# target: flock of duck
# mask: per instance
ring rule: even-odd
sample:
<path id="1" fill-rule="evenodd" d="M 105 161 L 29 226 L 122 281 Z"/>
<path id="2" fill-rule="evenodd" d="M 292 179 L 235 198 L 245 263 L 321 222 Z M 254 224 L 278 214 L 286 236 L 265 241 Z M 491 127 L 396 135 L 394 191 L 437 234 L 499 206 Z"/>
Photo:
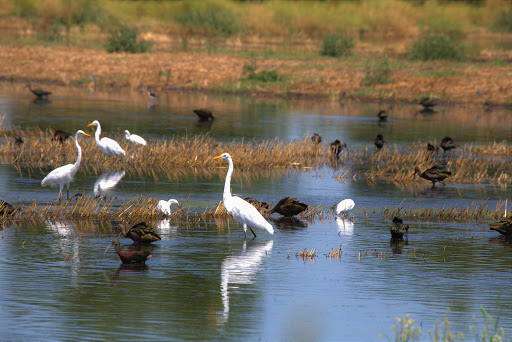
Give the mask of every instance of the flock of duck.
<path id="1" fill-rule="evenodd" d="M 226 209 L 236 221 L 242 224 L 245 235 L 248 228 L 256 238 L 255 230 L 261 230 L 273 235 L 274 231 L 273 227 L 263 216 L 260 211 L 264 211 L 269 214 L 278 213 L 286 217 L 291 217 L 307 210 L 308 205 L 290 197 L 282 198 L 271 210 L 267 203 L 257 201 L 249 197 L 243 198 L 232 196 L 230 184 L 234 166 L 231 156 L 226 152 L 212 159 L 227 160 L 228 166 L 223 195 L 223 202 Z M 82 151 L 78 141 L 78 136 L 92 136 L 79 129 L 75 135 L 75 143 L 77 150 L 77 158 L 74 164 L 70 164 L 59 167 L 50 172 L 41 182 L 41 186 L 60 186 L 58 201 L 60 200 L 65 186 L 67 187 L 67 196 L 69 200 L 69 186 L 80 166 Z M 131 239 L 138 244 L 147 244 L 161 239 L 153 228 L 143 222 L 133 226 L 127 232 L 124 226 L 120 223 L 119 228 L 123 236 Z M 125 155 L 127 154 L 116 141 L 107 137 L 100 138 L 101 128 L 99 121 L 95 120 L 86 127 L 95 126 L 96 130 L 94 136 L 97 146 L 107 157 Z M 114 244 L 118 256 L 124 264 L 143 264 L 152 254 L 148 251 L 143 249 L 135 251 L 122 251 L 119 240 L 113 239 L 105 252 Z M 442 181 L 451 175 L 450 171 L 436 165 L 422 172 L 417 166 L 414 173 L 434 184 Z M 401 239 L 408 232 L 409 226 L 396 216 L 392 221 L 390 232 L 393 239 Z M 494 230 L 508 236 L 512 236 L 512 218 L 505 218 L 489 226 Z M 440 147 L 446 152 L 459 146 L 449 137 L 445 137 L 438 146 L 428 143 L 427 151 L 436 152 Z M 160 200 L 156 208 L 165 216 L 171 215 L 171 204 L 179 204 L 176 199 Z M 355 207 L 354 200 L 346 199 L 336 204 L 336 213 L 343 215 Z M 347 148 L 347 144 L 336 140 L 329 145 L 332 153 L 337 159 L 343 150 Z M 134 145 L 147 146 L 146 140 L 125 130 L 125 138 Z M 211 111 L 204 109 L 193 110 L 198 116 L 200 121 L 210 121 L 214 119 Z M 69 138 L 71 134 L 57 129 L 52 140 L 63 142 Z M 32 89 L 28 83 L 27 87 L 39 98 L 46 98 L 52 93 L 39 89 Z M 380 133 L 374 141 L 377 152 L 381 149 L 387 141 Z M 8 203 L 0 201 L 0 215 L 10 208 L 14 210 Z M 320 144 L 323 138 L 316 132 L 311 138 L 312 143 Z M 380 120 L 386 120 L 388 116 L 387 111 L 381 110 L 377 115 Z M 425 108 L 430 108 L 435 104 L 426 100 L 421 103 Z M 150 98 L 158 97 L 148 87 L 147 91 Z"/>

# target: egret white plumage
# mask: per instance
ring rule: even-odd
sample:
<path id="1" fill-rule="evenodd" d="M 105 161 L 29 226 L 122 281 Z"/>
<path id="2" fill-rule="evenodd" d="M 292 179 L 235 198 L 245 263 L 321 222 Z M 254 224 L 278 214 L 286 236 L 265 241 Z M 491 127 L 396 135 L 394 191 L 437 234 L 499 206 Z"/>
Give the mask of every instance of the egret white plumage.
<path id="1" fill-rule="evenodd" d="M 96 143 L 98 147 L 107 157 L 112 156 L 123 155 L 127 154 L 125 152 L 117 142 L 110 138 L 104 137 L 100 139 L 101 131 L 101 126 L 99 122 L 95 120 L 86 127 L 96 126 L 95 139 Z"/>
<path id="2" fill-rule="evenodd" d="M 135 145 L 136 144 L 146 146 L 147 143 L 145 139 L 144 140 L 141 136 L 134 134 L 129 134 L 131 133 L 127 130 L 125 130 L 125 138 L 129 141 Z"/>
<path id="3" fill-rule="evenodd" d="M 274 234 L 274 230 L 271 224 L 265 220 L 265 219 L 255 207 L 240 197 L 232 196 L 230 189 L 231 178 L 233 171 L 233 164 L 231 156 L 227 153 L 224 153 L 212 159 L 223 159 L 228 161 L 228 171 L 226 177 L 223 195 L 223 202 L 227 211 L 231 213 L 234 219 L 243 225 L 245 235 L 248 227 L 256 238 L 256 235 L 253 230 L 253 228 L 266 231 L 272 235 Z"/>
<path id="4" fill-rule="evenodd" d="M 81 160 L 82 151 L 77 139 L 79 135 L 84 135 L 90 137 L 92 136 L 81 130 L 78 130 L 75 135 L 75 144 L 77 148 L 78 153 L 77 158 L 74 164 L 70 164 L 59 167 L 50 172 L 41 182 L 41 186 L 52 186 L 59 185 L 60 189 L 58 200 L 60 200 L 65 185 L 67 185 L 67 199 L 69 199 L 69 185 L 73 180 L 74 176 L 78 170 Z"/>
<path id="5" fill-rule="evenodd" d="M 336 213 L 338 214 L 347 212 L 353 209 L 355 205 L 354 201 L 351 199 L 346 199 L 339 202 L 336 207 Z"/>
<path id="6" fill-rule="evenodd" d="M 178 205 L 179 205 L 179 202 L 175 199 L 169 199 L 168 201 L 162 200 L 159 201 L 157 206 L 157 210 L 164 214 L 165 216 L 169 216 L 171 213 L 171 205 L 174 203 Z"/>

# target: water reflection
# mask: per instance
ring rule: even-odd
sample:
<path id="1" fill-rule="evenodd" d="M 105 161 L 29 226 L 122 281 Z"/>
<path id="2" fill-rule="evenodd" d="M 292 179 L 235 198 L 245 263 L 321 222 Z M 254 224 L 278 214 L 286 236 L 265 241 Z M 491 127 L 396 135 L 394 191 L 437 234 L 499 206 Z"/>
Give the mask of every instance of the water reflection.
<path id="1" fill-rule="evenodd" d="M 276 219 L 273 218 L 272 220 L 276 225 L 279 229 L 301 229 L 309 227 L 307 222 L 296 217 L 281 217 Z"/>
<path id="2" fill-rule="evenodd" d="M 245 239 L 240 254 L 227 257 L 222 263 L 221 268 L 221 280 L 220 289 L 223 306 L 223 311 L 218 324 L 223 324 L 227 322 L 229 318 L 230 304 L 230 295 L 234 295 L 233 289 L 237 289 L 239 285 L 244 284 L 249 285 L 254 283 L 253 279 L 262 264 L 264 256 L 270 253 L 273 246 L 273 239 L 262 244 L 257 244 L 258 242 L 253 240 L 249 242 L 249 247 Z"/>
<path id="3" fill-rule="evenodd" d="M 171 226 L 171 221 L 168 219 L 157 220 L 157 228 L 161 231 L 159 232 L 167 234 L 172 233 L 172 234 L 177 233 L 177 226 L 176 224 L 172 224 Z"/>
<path id="4" fill-rule="evenodd" d="M 76 233 L 77 231 L 73 222 L 69 221 L 62 222 L 56 221 L 54 222 L 47 222 L 47 228 L 54 233 L 56 243 L 52 244 L 52 253 L 60 258 L 63 257 L 64 261 L 70 264 L 71 268 L 71 281 L 72 285 L 77 286 L 79 285 L 80 256 L 81 242 Z"/>
<path id="5" fill-rule="evenodd" d="M 121 171 L 106 171 L 101 174 L 96 180 L 94 184 L 94 195 L 99 196 L 106 193 L 116 186 L 125 175 L 125 170 Z"/>
<path id="6" fill-rule="evenodd" d="M 335 221 L 338 228 L 338 230 L 339 234 L 348 235 L 353 235 L 354 227 L 354 222 L 349 219 L 347 219 L 339 217 L 335 217 Z"/>
<path id="7" fill-rule="evenodd" d="M 121 264 L 117 270 L 112 278 L 106 276 L 110 283 L 111 287 L 116 288 L 121 279 L 122 278 L 126 278 L 140 275 L 142 273 L 151 269 L 148 265 L 143 264 L 143 265 L 138 264 L 136 265 L 125 264 Z"/>

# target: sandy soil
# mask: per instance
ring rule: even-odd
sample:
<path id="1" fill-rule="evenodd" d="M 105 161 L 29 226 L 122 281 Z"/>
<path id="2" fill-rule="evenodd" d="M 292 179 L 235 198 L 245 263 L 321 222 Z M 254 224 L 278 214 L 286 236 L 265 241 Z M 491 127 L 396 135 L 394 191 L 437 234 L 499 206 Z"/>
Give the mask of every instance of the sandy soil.
<path id="1" fill-rule="evenodd" d="M 226 54 L 211 54 L 204 52 L 156 52 L 140 54 L 110 54 L 104 51 L 72 47 L 61 47 L 53 48 L 32 46 L 20 47 L 2 47 L 0 49 L 0 80 L 16 82 L 32 82 L 35 87 L 54 84 L 79 87 L 93 86 L 86 75 L 89 69 L 96 79 L 96 86 L 100 88 L 117 87 L 128 87 L 135 88 L 142 82 L 159 92 L 178 90 L 207 91 L 218 91 L 219 87 L 230 84 L 228 92 L 249 92 L 254 95 L 271 96 L 293 96 L 341 98 L 348 97 L 358 100 L 393 101 L 413 101 L 427 94 L 432 94 L 443 102 L 464 103 L 483 103 L 486 99 L 496 104 L 509 104 L 512 100 L 512 63 L 485 63 L 478 61 L 454 64 L 450 72 L 446 72 L 446 63 L 440 62 L 421 63 L 412 68 L 405 62 L 403 67 L 393 67 L 392 83 L 374 86 L 370 89 L 361 86 L 361 80 L 366 75 L 367 67 L 362 61 L 318 57 L 301 60 L 270 58 L 252 58 Z M 240 81 L 244 64 L 255 62 L 258 69 L 276 70 L 286 76 L 286 81 L 279 83 L 262 83 L 250 90 L 245 89 Z M 478 59 L 488 61 L 494 58 L 483 54 Z M 512 60 L 512 56 L 506 54 L 498 59 Z M 436 75 L 436 70 L 445 70 Z"/>

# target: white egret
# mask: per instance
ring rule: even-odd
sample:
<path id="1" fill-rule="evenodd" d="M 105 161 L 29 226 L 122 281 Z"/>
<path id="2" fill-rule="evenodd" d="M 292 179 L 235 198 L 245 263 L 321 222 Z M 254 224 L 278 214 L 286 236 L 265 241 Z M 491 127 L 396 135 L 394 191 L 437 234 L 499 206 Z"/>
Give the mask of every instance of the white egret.
<path id="1" fill-rule="evenodd" d="M 159 201 L 157 206 L 157 210 L 164 214 L 165 216 L 169 216 L 171 213 L 171 205 L 174 203 L 178 205 L 179 205 L 179 202 L 175 199 L 169 199 L 168 201 L 162 200 Z"/>
<path id="2" fill-rule="evenodd" d="M 147 143 L 145 139 L 144 140 L 141 136 L 134 134 L 129 134 L 131 133 L 127 130 L 125 130 L 125 138 L 133 144 L 137 144 L 141 145 L 146 146 Z"/>
<path id="3" fill-rule="evenodd" d="M 59 167 L 50 172 L 41 182 L 41 186 L 51 186 L 60 185 L 60 190 L 58 200 L 62 199 L 61 198 L 63 189 L 64 189 L 64 185 L 67 185 L 67 199 L 69 199 L 69 185 L 73 180 L 73 178 L 77 171 L 80 165 L 82 152 L 81 148 L 78 142 L 78 135 L 84 135 L 90 137 L 92 136 L 81 130 L 78 130 L 75 135 L 75 144 L 77 148 L 78 153 L 77 158 L 75 163 Z"/>
<path id="4" fill-rule="evenodd" d="M 355 205 L 354 201 L 351 199 L 346 199 L 339 202 L 336 207 L 336 213 L 338 214 L 347 212 L 353 209 Z"/>
<path id="5" fill-rule="evenodd" d="M 96 143 L 99 148 L 107 157 L 112 156 L 123 155 L 127 154 L 125 152 L 117 142 L 109 138 L 105 137 L 100 139 L 101 131 L 101 127 L 99 121 L 95 120 L 86 127 L 96 126 L 95 139 Z"/>
<path id="6" fill-rule="evenodd" d="M 234 219 L 243 225 L 244 230 L 244 234 L 246 234 L 247 226 L 256 238 L 256 235 L 252 228 L 264 230 L 272 235 L 274 234 L 274 230 L 271 224 L 265 220 L 265 219 L 255 207 L 240 197 L 232 196 L 230 189 L 231 178 L 233 170 L 233 164 L 231 156 L 227 153 L 224 153 L 212 159 L 223 159 L 228 161 L 229 168 L 226 177 L 223 195 L 223 202 L 227 211 L 231 213 Z"/>

